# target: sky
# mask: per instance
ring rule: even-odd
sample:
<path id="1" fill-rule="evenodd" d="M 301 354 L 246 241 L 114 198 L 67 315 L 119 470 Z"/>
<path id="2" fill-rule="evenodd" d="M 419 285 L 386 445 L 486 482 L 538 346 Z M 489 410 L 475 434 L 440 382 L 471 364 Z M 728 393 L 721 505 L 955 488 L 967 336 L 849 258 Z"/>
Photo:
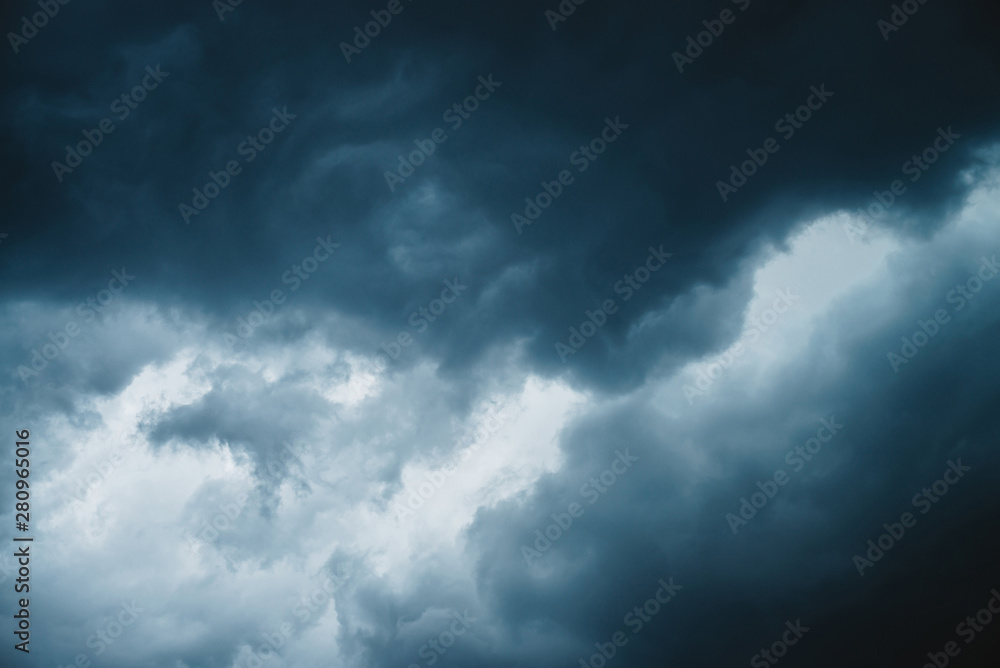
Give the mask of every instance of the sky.
<path id="1" fill-rule="evenodd" d="M 4 4 L 0 163 L 6 197 L 0 233 L 0 417 L 6 440 L 0 592 L 6 622 L 0 665 L 53 668 L 313 668 L 754 666 L 995 666 L 1000 644 L 1000 580 L 997 576 L 1000 286 L 1000 8 L 985 1 L 838 2 L 731 0 L 680 3 L 387 1 L 271 4 L 225 0 L 152 4 L 23 0 Z"/>

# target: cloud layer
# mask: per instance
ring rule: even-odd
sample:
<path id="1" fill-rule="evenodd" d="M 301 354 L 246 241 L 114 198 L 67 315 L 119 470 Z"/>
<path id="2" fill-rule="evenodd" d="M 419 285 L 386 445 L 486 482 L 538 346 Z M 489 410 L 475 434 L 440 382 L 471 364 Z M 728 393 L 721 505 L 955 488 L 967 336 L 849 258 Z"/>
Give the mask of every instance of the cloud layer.
<path id="1" fill-rule="evenodd" d="M 920 665 L 957 637 L 956 624 L 985 605 L 995 587 L 997 338 L 999 328 L 996 8 L 983 2 L 926 3 L 893 24 L 893 5 L 739 1 L 717 4 L 400 4 L 267 7 L 223 1 L 145 8 L 67 3 L 4 61 L 3 170 L 11 192 L 0 247 L 3 424 L 31 431 L 34 529 L 32 654 L 2 650 L 25 665 L 96 665 L 162 668 L 343 666 L 772 665 L 763 653 L 793 665 Z M 971 641 L 959 638 L 963 665 L 982 665 L 999 647 L 987 624 Z M 36 4 L 7 8 L 2 19 L 15 34 Z M 0 559 L 5 589 L 15 577 L 14 560 Z"/>

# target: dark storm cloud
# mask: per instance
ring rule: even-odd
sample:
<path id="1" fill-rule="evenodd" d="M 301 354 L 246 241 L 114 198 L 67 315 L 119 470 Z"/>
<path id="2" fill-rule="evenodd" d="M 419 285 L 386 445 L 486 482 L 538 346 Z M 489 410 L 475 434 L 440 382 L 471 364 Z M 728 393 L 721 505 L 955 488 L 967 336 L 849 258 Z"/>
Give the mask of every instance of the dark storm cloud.
<path id="1" fill-rule="evenodd" d="M 643 260 L 646 246 L 666 243 L 679 260 L 569 366 L 581 366 L 591 381 L 642 378 L 643 363 L 620 351 L 625 333 L 650 310 L 663 309 L 699 283 L 726 284 L 743 257 L 812 214 L 868 204 L 873 188 L 886 188 L 904 161 L 933 141 L 938 126 L 952 126 L 963 138 L 898 205 L 930 226 L 956 190 L 955 170 L 993 128 L 993 69 L 962 66 L 990 57 L 995 46 L 980 27 L 995 11 L 980 3 L 927 5 L 886 43 L 875 25 L 884 9 L 852 2 L 834 9 L 803 1 L 764 6 L 752 1 L 702 54 L 679 74 L 670 55 L 720 13 L 718 2 L 671 8 L 644 2 L 624 8 L 588 2 L 552 32 L 539 5 L 409 5 L 348 65 L 338 47 L 367 16 L 367 7 L 239 7 L 220 23 L 210 5 L 175 6 L 141 18 L 113 3 L 106 8 L 114 20 L 100 20 L 71 5 L 5 68 L 12 82 L 7 110 L 7 167 L 14 189 L 9 257 L 4 266 L 7 293 L 58 298 L 95 263 L 117 263 L 124 256 L 151 274 L 141 294 L 200 306 L 233 317 L 307 251 L 316 234 L 344 242 L 343 257 L 316 277 L 309 302 L 365 316 L 391 329 L 405 301 L 419 298 L 447 275 L 459 273 L 480 288 L 498 284 L 501 299 L 468 309 L 485 332 L 436 354 L 468 361 L 496 342 L 489 332 L 528 337 L 539 368 L 559 369 L 553 347 L 584 310 L 602 302 L 613 280 Z M 49 164 L 99 122 L 112 100 L 141 81 L 144 66 L 159 64 L 171 75 L 60 185 Z M 187 226 L 176 209 L 238 154 L 239 144 L 285 106 L 297 118 Z M 525 233 L 517 236 L 509 217 L 567 167 L 577 180 Z M 382 174 L 438 126 L 450 137 L 394 194 Z M 771 136 L 782 148 L 724 205 L 714 185 Z M 711 349 L 728 318 L 721 312 L 698 320 L 692 345 L 680 331 L 664 331 L 649 352 Z M 606 117 L 619 118 L 630 127 L 582 174 L 568 163 L 571 153 L 599 134 Z M 442 120 L 442 112 L 474 91 L 477 76 L 492 74 L 503 85 L 454 132 Z M 834 93 L 821 110 L 786 142 L 774 128 L 775 121 L 805 102 L 813 85 Z M 455 248 L 408 272 L 389 249 Z M 525 283 L 507 285 L 501 277 L 523 265 L 540 267 Z M 454 345 L 466 320 L 447 319 L 440 335 Z M 41 281 L 25 279 L 32 266 L 59 266 Z M 948 42 L 928 63 L 926 43 Z M 400 221 L 386 229 L 387 214 Z"/>

